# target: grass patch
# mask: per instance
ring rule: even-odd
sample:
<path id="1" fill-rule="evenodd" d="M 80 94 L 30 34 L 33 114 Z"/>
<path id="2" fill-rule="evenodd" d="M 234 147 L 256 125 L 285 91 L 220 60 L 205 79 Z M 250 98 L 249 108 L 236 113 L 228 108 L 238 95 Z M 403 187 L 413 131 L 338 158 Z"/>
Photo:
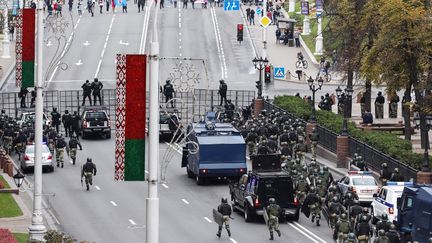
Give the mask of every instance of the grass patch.
<path id="1" fill-rule="evenodd" d="M 11 217 L 15 217 L 23 215 L 22 211 L 21 210 L 13 197 L 10 193 L 0 193 L 0 218 Z"/>
<path id="2" fill-rule="evenodd" d="M 4 178 L 0 175 L 0 180 L 3 184 L 5 189 L 6 188 L 10 188 L 9 184 L 8 184 Z"/>
<path id="3" fill-rule="evenodd" d="M 27 243 L 29 236 L 29 234 L 27 233 L 13 233 L 13 234 L 15 238 L 18 242 L 19 243 Z"/>

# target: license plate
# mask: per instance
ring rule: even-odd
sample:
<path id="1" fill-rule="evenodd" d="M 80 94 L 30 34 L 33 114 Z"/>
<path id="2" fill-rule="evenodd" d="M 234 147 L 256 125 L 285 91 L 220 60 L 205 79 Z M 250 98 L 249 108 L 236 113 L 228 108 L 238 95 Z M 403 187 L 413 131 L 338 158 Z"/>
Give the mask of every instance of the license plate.
<path id="1" fill-rule="evenodd" d="M 372 190 L 360 190 L 361 193 L 372 193 Z"/>
<path id="2" fill-rule="evenodd" d="M 285 210 L 285 213 L 286 215 L 291 213 L 290 212 L 289 210 Z"/>
<path id="3" fill-rule="evenodd" d="M 94 129 L 94 131 L 101 131 L 101 129 Z"/>

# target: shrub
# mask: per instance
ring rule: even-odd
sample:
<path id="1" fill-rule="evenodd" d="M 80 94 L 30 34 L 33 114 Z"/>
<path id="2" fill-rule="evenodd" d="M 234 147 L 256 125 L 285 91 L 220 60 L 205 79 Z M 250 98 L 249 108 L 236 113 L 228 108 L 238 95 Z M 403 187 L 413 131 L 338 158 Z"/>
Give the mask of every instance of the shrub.
<path id="1" fill-rule="evenodd" d="M 418 154 L 412 152 L 412 146 L 411 142 L 398 137 L 397 135 L 392 133 L 375 131 L 365 132 L 356 127 L 354 123 L 349 122 L 348 127 L 349 134 L 353 137 L 365 143 L 394 158 L 415 168 L 420 169 L 422 162 L 422 155 Z M 294 115 L 307 121 L 312 113 L 311 108 L 305 100 L 295 96 L 283 96 L 275 97 L 274 104 L 286 110 Z M 341 132 L 343 121 L 343 116 L 330 112 L 321 110 L 317 110 L 317 120 L 319 124 L 337 133 Z"/>
<path id="2" fill-rule="evenodd" d="M 1 229 L 0 227 L 0 243 L 18 243 L 13 235 L 9 229 Z"/>

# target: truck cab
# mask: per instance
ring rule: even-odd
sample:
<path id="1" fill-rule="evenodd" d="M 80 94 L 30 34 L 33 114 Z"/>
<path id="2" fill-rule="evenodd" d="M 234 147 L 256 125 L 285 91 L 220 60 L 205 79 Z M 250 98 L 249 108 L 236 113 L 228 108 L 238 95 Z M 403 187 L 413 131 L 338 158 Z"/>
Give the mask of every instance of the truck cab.
<path id="1" fill-rule="evenodd" d="M 397 221 L 397 227 L 404 242 L 414 241 L 421 242 L 427 242 L 431 236 L 430 233 L 432 230 L 432 185 L 415 185 L 411 186 L 405 186 L 401 198 L 397 198 L 397 206 L 398 210 Z"/>
<path id="2" fill-rule="evenodd" d="M 246 145 L 244 140 L 240 133 L 230 123 L 215 123 L 208 121 L 200 123 L 193 123 L 189 125 L 186 132 L 187 136 L 185 147 L 183 147 L 182 167 L 186 167 L 187 174 L 191 178 L 195 178 L 198 185 L 204 184 L 207 179 L 238 179 L 247 171 L 246 158 Z"/>

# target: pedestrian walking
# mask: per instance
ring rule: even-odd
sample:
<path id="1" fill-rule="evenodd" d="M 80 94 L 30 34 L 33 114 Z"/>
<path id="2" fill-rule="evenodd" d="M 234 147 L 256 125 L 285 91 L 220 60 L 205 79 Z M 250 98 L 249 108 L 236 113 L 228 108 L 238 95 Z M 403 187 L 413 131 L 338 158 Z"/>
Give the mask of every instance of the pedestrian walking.
<path id="1" fill-rule="evenodd" d="M 295 45 L 298 49 L 300 46 L 300 29 L 296 29 L 294 32 Z"/>
<path id="2" fill-rule="evenodd" d="M 82 15 L 82 0 L 78 0 L 77 7 L 78 15 Z"/>
<path id="3" fill-rule="evenodd" d="M 106 8 L 106 12 L 109 12 L 109 9 L 111 1 L 109 0 L 105 0 Z"/>
<path id="4" fill-rule="evenodd" d="M 102 87 L 103 89 L 103 85 L 102 83 L 98 81 L 98 78 L 94 78 L 94 80 L 92 84 L 91 85 L 93 97 L 93 103 L 95 106 L 97 102 L 97 98 L 99 100 L 99 104 L 102 105 L 101 93 Z"/>
<path id="5" fill-rule="evenodd" d="M 194 8 L 194 6 L 195 0 L 191 0 L 192 8 L 193 10 Z"/>
<path id="6" fill-rule="evenodd" d="M 83 165 L 81 172 L 81 184 L 82 182 L 82 177 L 85 177 L 86 189 L 88 192 L 89 190 L 89 185 L 92 185 L 92 178 L 94 175 L 95 177 L 97 172 L 96 165 L 93 163 L 91 158 L 87 158 L 87 162 Z"/>
<path id="7" fill-rule="evenodd" d="M 122 11 L 123 13 L 127 13 L 127 0 L 122 0 Z"/>
<path id="8" fill-rule="evenodd" d="M 165 102 L 167 103 L 169 100 L 171 104 L 172 109 L 173 107 L 174 109 L 174 103 L 172 99 L 173 99 L 174 89 L 173 85 L 172 85 L 170 80 L 166 80 L 166 83 L 163 88 L 163 92 L 165 96 Z"/>
<path id="9" fill-rule="evenodd" d="M 183 8 L 187 8 L 187 6 L 188 0 L 183 0 Z"/>
<path id="10" fill-rule="evenodd" d="M 100 14 L 104 13 L 103 12 L 104 1 L 103 3 L 103 1 L 105 0 L 98 0 L 100 10 Z"/>
<path id="11" fill-rule="evenodd" d="M 246 10 L 246 18 L 248 24 L 250 19 L 250 14 L 251 10 L 249 6 Z"/>
<path id="12" fill-rule="evenodd" d="M 22 87 L 19 93 L 18 92 L 18 96 L 20 99 L 20 107 L 22 108 L 26 108 L 26 97 L 29 91 L 28 91 L 26 87 Z"/>
<path id="13" fill-rule="evenodd" d="M 54 127 L 55 127 L 57 133 L 59 133 L 59 128 L 61 116 L 59 112 L 58 112 L 56 107 L 54 107 L 52 112 L 51 113 L 51 126 Z"/>
<path id="14" fill-rule="evenodd" d="M 71 115 L 68 110 L 65 110 L 65 112 L 62 116 L 62 121 L 65 131 L 65 136 L 68 137 L 66 136 L 71 136 Z"/>
<path id="15" fill-rule="evenodd" d="M 252 9 L 251 8 L 250 14 L 249 25 L 253 25 L 251 24 L 255 25 L 254 20 L 255 15 L 255 11 Z"/>
<path id="16" fill-rule="evenodd" d="M 69 8 L 69 12 L 71 12 L 73 8 L 73 0 L 69 0 L 68 3 Z"/>
<path id="17" fill-rule="evenodd" d="M 164 0 L 160 0 L 160 9 L 164 8 Z"/>
<path id="18" fill-rule="evenodd" d="M 13 41 L 14 37 L 14 29 L 15 31 L 14 23 L 11 23 L 9 26 L 9 41 Z"/>
<path id="19" fill-rule="evenodd" d="M 375 118 L 378 119 L 382 119 L 383 117 L 384 109 L 383 111 L 383 106 L 385 102 L 385 100 L 384 96 L 383 96 L 381 91 L 379 91 L 375 101 Z"/>
<path id="20" fill-rule="evenodd" d="M 138 0 L 138 12 L 141 13 L 139 12 L 144 11 L 145 1 L 146 0 Z"/>
<path id="21" fill-rule="evenodd" d="M 227 89 L 227 85 L 224 80 L 220 80 L 220 83 L 218 93 L 220 96 L 220 106 L 222 106 L 222 105 L 227 103 L 227 97 L 226 99 Z"/>
<path id="22" fill-rule="evenodd" d="M 176 9 L 177 7 L 177 0 L 173 0 L 174 6 Z"/>
<path id="23" fill-rule="evenodd" d="M 85 101 L 87 97 L 88 99 L 91 107 L 92 104 L 92 101 L 90 95 L 91 95 L 92 87 L 91 82 L 90 84 L 89 80 L 85 80 L 87 81 L 80 87 L 83 89 L 83 98 L 82 105 L 80 106 L 84 106 L 85 105 Z"/>
<path id="24" fill-rule="evenodd" d="M 218 231 L 216 235 L 217 235 L 220 239 L 223 226 L 224 224 L 229 237 L 231 237 L 231 233 L 229 225 L 229 221 L 232 213 L 232 209 L 230 205 L 227 202 L 227 198 L 225 198 L 225 197 L 221 199 L 221 204 L 218 206 L 217 211 L 218 212 L 222 215 L 222 225 L 221 223 L 218 227 Z"/>
<path id="25" fill-rule="evenodd" d="M 88 11 L 91 15 L 93 18 L 94 14 L 93 9 L 94 5 L 92 0 L 87 0 L 87 9 Z"/>

